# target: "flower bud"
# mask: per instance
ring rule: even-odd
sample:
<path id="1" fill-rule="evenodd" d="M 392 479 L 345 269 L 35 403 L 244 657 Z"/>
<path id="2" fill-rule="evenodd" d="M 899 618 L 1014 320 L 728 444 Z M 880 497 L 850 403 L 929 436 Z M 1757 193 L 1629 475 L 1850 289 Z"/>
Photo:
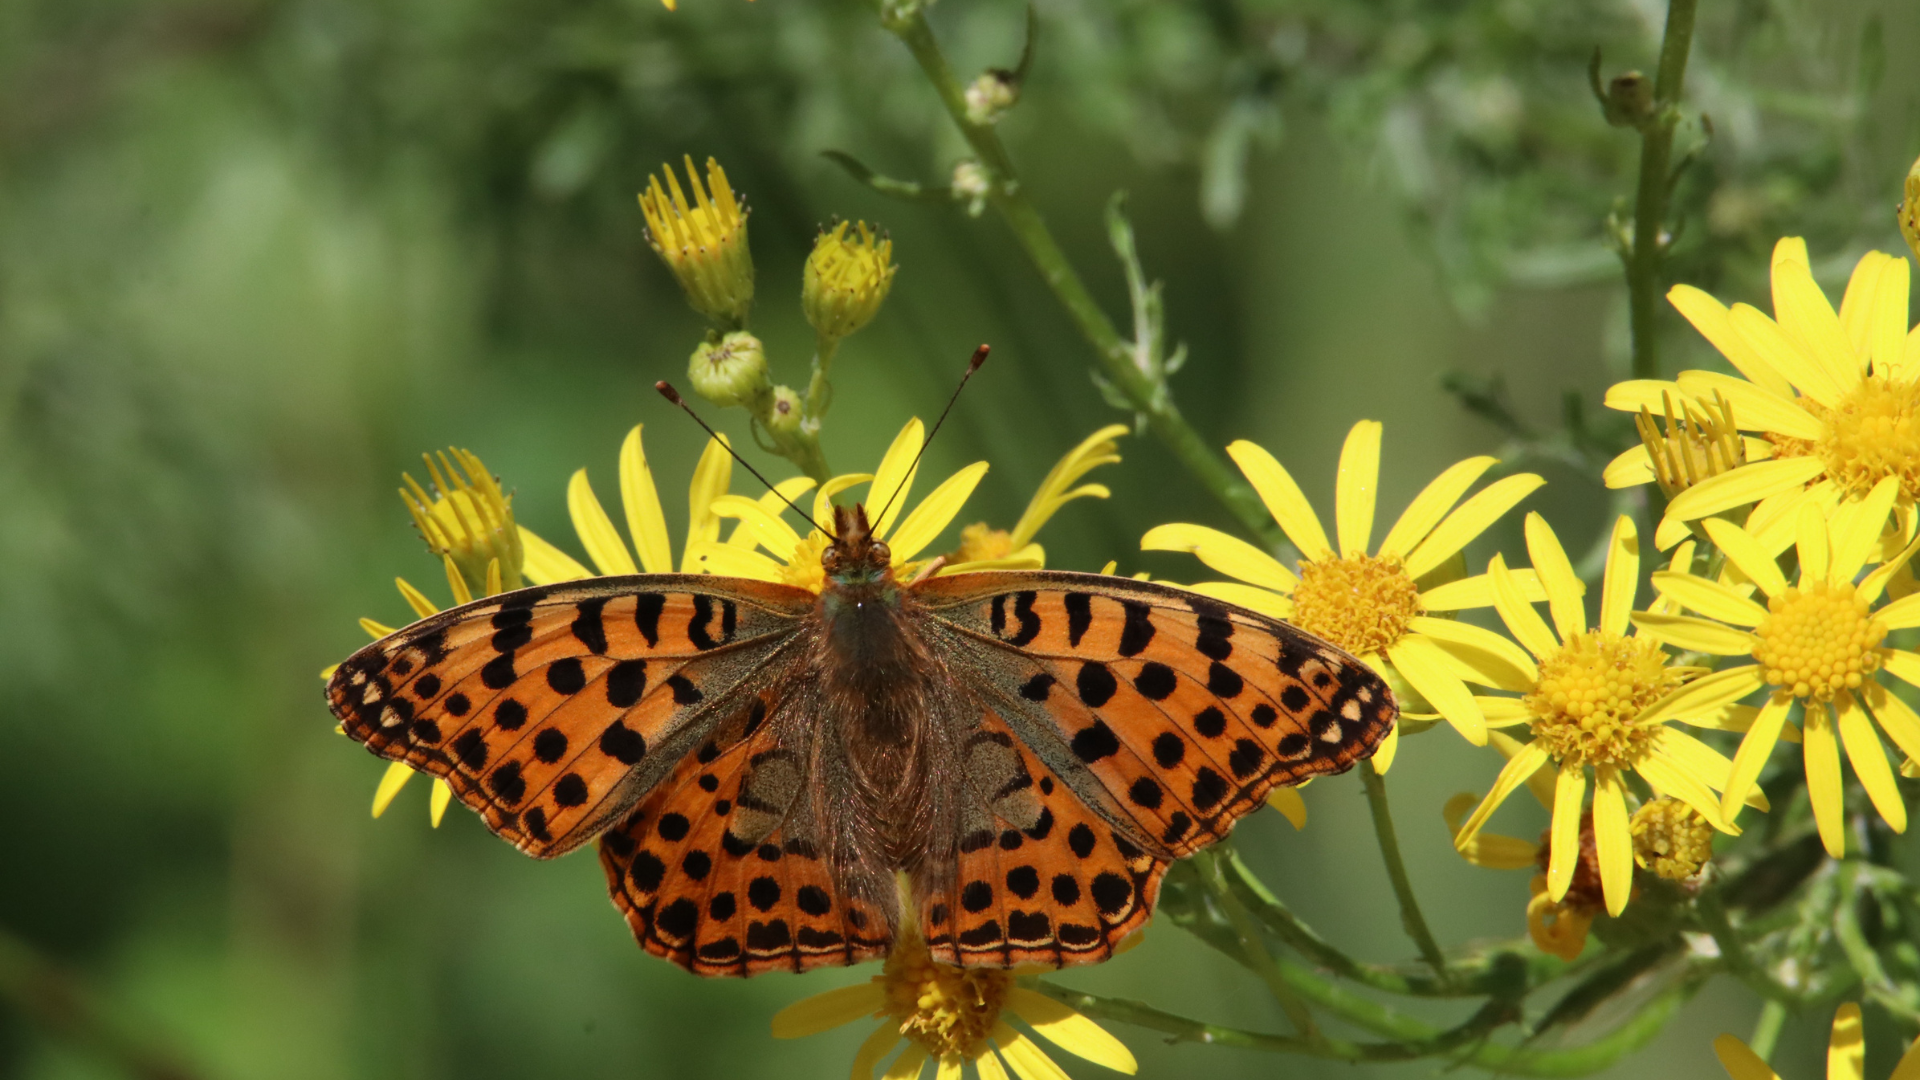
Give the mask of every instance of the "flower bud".
<path id="1" fill-rule="evenodd" d="M 698 346 L 690 358 L 688 374 L 696 392 L 716 405 L 724 407 L 752 403 L 770 390 L 770 380 L 762 344 L 758 338 L 744 331 L 733 331 L 716 340 L 710 339 Z"/>
<path id="2" fill-rule="evenodd" d="M 1905 178 L 1903 199 L 1898 212 L 1898 223 L 1903 236 L 1916 256 L 1920 259 L 1920 159 L 1916 161 Z"/>
<path id="3" fill-rule="evenodd" d="M 890 263 L 891 241 L 875 235 L 864 222 L 858 223 L 855 238 L 847 238 L 848 222 L 842 222 L 820 234 L 805 266 L 802 299 L 806 316 L 820 337 L 836 341 L 862 328 L 874 317 L 887 296 L 896 268 Z"/>
<path id="4" fill-rule="evenodd" d="M 1660 797 L 1647 802 L 1631 817 L 1630 826 L 1636 863 L 1663 878 L 1680 882 L 1694 877 L 1711 858 L 1714 830 L 1711 824 L 1693 808 L 1678 799 Z"/>
<path id="5" fill-rule="evenodd" d="M 475 454 L 456 448 L 437 455 L 424 455 L 434 491 L 430 493 L 409 475 L 404 474 L 401 495 L 430 553 L 450 561 L 474 597 L 521 588 L 524 553 L 509 497 Z"/>
<path id="6" fill-rule="evenodd" d="M 966 115 L 970 123 L 981 126 L 994 124 L 1018 101 L 1019 83 L 1014 73 L 1001 69 L 990 69 L 976 78 L 965 90 Z"/>
<path id="7" fill-rule="evenodd" d="M 1746 445 L 1734 423 L 1732 403 L 1716 390 L 1713 402 L 1682 400 L 1677 418 L 1672 396 L 1663 394 L 1665 427 L 1644 405 L 1634 422 L 1662 490 L 1669 499 L 1697 483 L 1746 464 Z"/>
<path id="8" fill-rule="evenodd" d="M 1609 124 L 1619 127 L 1642 128 L 1655 114 L 1653 82 L 1638 71 L 1629 71 L 1615 77 L 1609 82 L 1602 100 L 1604 116 Z"/>
<path id="9" fill-rule="evenodd" d="M 950 189 L 955 201 L 965 202 L 970 216 L 979 217 L 992 190 L 991 176 L 983 166 L 972 158 L 957 162 L 953 172 Z"/>
<path id="10" fill-rule="evenodd" d="M 765 416 L 760 420 L 774 440 L 785 440 L 797 435 L 801 429 L 803 414 L 803 400 L 795 390 L 785 385 L 778 385 L 772 390 L 772 401 Z"/>
<path id="11" fill-rule="evenodd" d="M 743 326 L 754 295 L 753 268 L 747 240 L 747 208 L 738 201 L 721 167 L 710 157 L 707 163 L 707 185 L 703 187 L 689 155 L 684 162 L 694 201 L 690 204 L 670 166 L 662 166 L 667 183 L 664 191 L 659 176 L 649 177 L 649 188 L 638 196 L 647 223 L 649 243 L 678 278 L 693 308 L 729 328 Z"/>

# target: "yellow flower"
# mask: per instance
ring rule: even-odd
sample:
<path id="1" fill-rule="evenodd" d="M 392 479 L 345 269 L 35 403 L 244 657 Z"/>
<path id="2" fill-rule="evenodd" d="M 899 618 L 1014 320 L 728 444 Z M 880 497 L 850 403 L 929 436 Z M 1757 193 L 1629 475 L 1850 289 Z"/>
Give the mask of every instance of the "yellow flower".
<path id="1" fill-rule="evenodd" d="M 1591 813 L 1581 819 L 1579 838 L 1579 856 L 1570 886 L 1559 899 L 1549 895 L 1547 874 L 1537 871 L 1530 880 L 1526 919 L 1530 939 L 1544 952 L 1569 962 L 1576 960 L 1585 947 L 1592 921 L 1605 908 Z M 1463 819 L 1480 798 L 1472 793 L 1460 793 L 1450 798 L 1443 808 L 1443 817 L 1456 842 L 1459 853 L 1469 862 L 1485 868 L 1506 870 L 1526 868 L 1544 870 L 1543 860 L 1548 851 L 1540 844 L 1518 838 L 1480 832 L 1459 843 Z M 1521 749 L 1521 745 L 1495 731 L 1495 742 L 1510 757 Z M 1542 802 L 1551 809 L 1551 791 Z"/>
<path id="2" fill-rule="evenodd" d="M 1297 574 L 1256 546 L 1214 529 L 1190 524 L 1167 524 L 1152 529 L 1141 540 L 1142 549 L 1185 551 L 1236 581 L 1198 583 L 1192 589 L 1288 621 L 1368 661 L 1401 690 L 1410 686 L 1436 713 L 1402 712 L 1402 720 L 1444 718 L 1474 745 L 1485 745 L 1487 721 L 1463 679 L 1498 685 L 1487 640 L 1507 645 L 1492 633 L 1432 613 L 1487 606 L 1494 601 L 1490 580 L 1485 575 L 1439 583 L 1451 559 L 1545 480 L 1530 472 L 1502 478 L 1461 503 L 1462 496 L 1497 459 L 1474 457 L 1448 468 L 1415 498 L 1376 548 L 1372 542 L 1382 424 L 1362 420 L 1351 429 L 1341 453 L 1336 490 L 1337 552 L 1292 476 L 1267 451 L 1248 441 L 1234 442 L 1228 451 L 1301 555 Z M 1389 766 L 1397 746 L 1397 725 L 1373 760 L 1382 771 Z M 1515 575 L 1528 595 L 1540 596 L 1538 579 L 1525 570 Z"/>
<path id="3" fill-rule="evenodd" d="M 820 233 L 804 268 L 802 302 L 805 315 L 820 337 L 834 342 L 857 331 L 870 322 L 886 298 L 897 269 L 890 261 L 891 240 L 874 234 L 864 222 L 858 222 L 854 238 L 847 239 L 848 222 L 843 221 Z"/>
<path id="4" fill-rule="evenodd" d="M 1655 573 L 1651 582 L 1662 595 L 1706 617 L 1636 612 L 1633 622 L 1646 634 L 1680 648 L 1721 656 L 1750 658 L 1752 662 L 1722 669 L 1696 683 L 1660 715 L 1691 722 L 1690 716 L 1721 709 L 1765 688 L 1768 701 L 1742 725 L 1746 731 L 1724 791 L 1723 811 L 1729 819 L 1750 791 L 1796 703 L 1803 707 L 1805 776 L 1819 831 L 1828 850 L 1836 859 L 1845 851 L 1840 746 L 1875 806 L 1894 831 L 1905 831 L 1904 804 L 1868 712 L 1908 757 L 1920 756 L 1920 717 L 1875 678 L 1880 670 L 1920 686 L 1920 654 L 1884 646 L 1887 632 L 1920 625 L 1920 599 L 1911 596 L 1874 610 L 1890 577 L 1912 557 L 1917 539 L 1856 583 L 1871 554 L 1883 547 L 1882 526 L 1897 495 L 1897 478 L 1887 477 L 1864 499 L 1843 504 L 1830 514 L 1808 501 L 1795 514 L 1798 582 L 1790 585 L 1757 535 L 1723 520 L 1707 519 L 1705 529 L 1741 577 L 1738 585 L 1681 572 Z M 1748 595 L 1754 585 L 1765 597 L 1764 605 Z"/>
<path id="5" fill-rule="evenodd" d="M 1013 1028 L 1003 1016 L 1008 1012 L 1063 1050 L 1117 1071 L 1133 1074 L 1138 1066 L 1127 1047 L 1093 1021 L 1054 999 L 1016 984 L 1012 972 L 997 969 L 961 968 L 937 963 L 907 922 L 887 959 L 884 972 L 867 983 L 833 990 L 796 1002 L 773 1017 L 772 1032 L 776 1038 L 796 1038 L 816 1034 L 870 1016 L 883 1020 L 857 1052 L 851 1071 L 852 1080 L 869 1080 L 881 1060 L 904 1041 L 907 1045 L 885 1073 L 886 1080 L 915 1080 L 933 1060 L 938 1080 L 958 1080 L 969 1061 L 983 1080 L 1006 1080 L 1010 1072 L 1023 1080 L 1056 1080 L 1065 1075 L 1036 1042 Z"/>
<path id="6" fill-rule="evenodd" d="M 1012 531 L 995 529 L 982 521 L 963 527 L 960 546 L 948 557 L 955 563 L 973 563 L 975 569 L 1040 567 L 1046 562 L 1044 549 L 1032 541 L 1042 526 L 1066 503 L 1085 497 L 1108 498 L 1111 492 L 1104 484 L 1092 483 L 1074 487 L 1092 469 L 1121 461 L 1115 440 L 1128 432 L 1127 426 L 1116 424 L 1101 428 L 1065 454 L 1044 478 Z"/>
<path id="7" fill-rule="evenodd" d="M 1651 800 L 1635 811 L 1630 824 L 1636 863 L 1665 879 L 1683 881 L 1694 877 L 1711 858 L 1713 830 L 1711 823 L 1694 809 L 1680 800 L 1663 797 Z"/>
<path id="8" fill-rule="evenodd" d="M 1849 1002 L 1838 1007 L 1832 1026 L 1827 1061 L 1827 1080 L 1863 1080 L 1864 1044 L 1861 1011 L 1858 1004 Z M 1767 1063 L 1741 1040 L 1731 1034 L 1722 1034 L 1714 1040 L 1714 1051 L 1732 1080 L 1781 1080 Z M 1908 1048 L 1893 1069 L 1890 1080 L 1920 1080 L 1920 1043 Z"/>
<path id="9" fill-rule="evenodd" d="M 1682 407 L 1689 398 L 1701 407 L 1720 396 L 1731 405 L 1736 425 L 1765 438 L 1744 440 L 1746 463 L 1699 482 L 1673 498 L 1655 539 L 1663 550 L 1687 534 L 1686 523 L 1749 504 L 1756 504 L 1746 525 L 1772 554 L 1792 543 L 1798 506 L 1809 502 L 1827 509 L 1842 502 L 1859 502 L 1885 477 L 1900 483 L 1899 505 L 1911 507 L 1920 491 L 1920 334 L 1908 330 L 1909 267 L 1906 260 L 1871 251 L 1858 262 L 1837 315 L 1811 275 L 1804 240 L 1786 237 L 1775 248 L 1772 267 L 1774 319 L 1743 303 L 1729 308 L 1702 291 L 1682 284 L 1669 291 L 1669 299 L 1745 378 L 1704 371 L 1683 371 L 1676 381 L 1636 380 L 1617 384 L 1607 393 L 1607 406 L 1628 411 L 1659 410 L 1668 394 Z M 1623 487 L 1655 480 L 1653 463 L 1644 444 L 1619 456 L 1605 472 L 1609 487 Z"/>
<path id="10" fill-rule="evenodd" d="M 1626 772 L 1636 772 L 1655 790 L 1687 802 L 1718 828 L 1728 831 L 1715 791 L 1725 789 L 1733 764 L 1700 741 L 1665 724 L 1691 688 L 1680 685 L 1701 669 L 1672 666 L 1657 640 L 1629 634 L 1629 617 L 1639 569 L 1638 542 L 1630 518 L 1619 517 L 1609 541 L 1598 626 L 1589 623 L 1572 566 L 1557 538 L 1539 514 L 1528 514 L 1525 531 L 1530 555 L 1548 598 L 1552 628 L 1535 611 L 1498 554 L 1489 567 L 1496 611 L 1526 652 L 1509 647 L 1499 654 L 1504 680 L 1494 685 L 1524 696 L 1478 698 L 1492 725 L 1528 724 L 1533 737 L 1511 757 L 1486 798 L 1456 836 L 1457 849 L 1471 842 L 1494 809 L 1539 770 L 1554 771 L 1547 896 L 1556 903 L 1566 895 L 1581 855 L 1580 832 L 1591 768 L 1594 775 L 1592 810 L 1594 845 L 1607 912 L 1618 916 L 1630 898 L 1634 857 L 1627 807 Z"/>
<path id="11" fill-rule="evenodd" d="M 703 188 L 690 155 L 684 158 L 688 184 L 695 198 L 690 204 L 670 165 L 662 165 L 667 184 L 664 191 L 658 176 L 649 177 L 649 188 L 639 194 L 640 205 L 647 222 L 649 243 L 672 271 L 696 310 L 731 329 L 743 327 L 754 295 L 754 275 L 747 235 L 748 209 L 736 198 L 724 171 L 712 157 L 707 160 L 707 185 Z"/>

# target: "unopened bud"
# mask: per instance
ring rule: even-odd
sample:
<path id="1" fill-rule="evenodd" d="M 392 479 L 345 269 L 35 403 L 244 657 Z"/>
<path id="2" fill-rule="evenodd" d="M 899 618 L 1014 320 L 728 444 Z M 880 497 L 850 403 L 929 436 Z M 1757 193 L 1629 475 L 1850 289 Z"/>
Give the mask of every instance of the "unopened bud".
<path id="1" fill-rule="evenodd" d="M 1903 199 L 1898 212 L 1898 223 L 1903 236 L 1916 256 L 1920 259 L 1920 159 L 1916 161 L 1905 178 Z"/>
<path id="2" fill-rule="evenodd" d="M 759 339 L 746 331 L 734 331 L 718 339 L 703 342 L 690 357 L 688 374 L 696 392 L 716 405 L 724 407 L 751 403 L 770 390 L 770 382 L 763 346 Z"/>
<path id="3" fill-rule="evenodd" d="M 835 341 L 857 331 L 870 322 L 886 298 L 897 267 L 890 263 L 891 241 L 874 233 L 864 222 L 859 222 L 852 238 L 847 235 L 849 223 L 843 221 L 820 234 L 804 268 L 802 301 L 806 317 L 821 337 Z"/>
<path id="4" fill-rule="evenodd" d="M 692 306 L 704 315 L 732 328 L 744 325 L 754 294 L 753 268 L 747 242 L 747 209 L 735 196 L 720 165 L 710 157 L 707 163 L 707 185 L 703 187 L 689 155 L 685 160 L 687 179 L 695 199 L 690 204 L 670 165 L 662 167 L 667 186 L 663 189 L 659 176 L 649 177 L 649 188 L 638 197 L 648 224 L 648 241 L 679 280 Z"/>
<path id="5" fill-rule="evenodd" d="M 955 165 L 950 188 L 955 200 L 966 203 L 968 212 L 972 216 L 979 216 L 983 209 L 992 189 L 990 174 L 979 162 L 968 158 Z"/>
<path id="6" fill-rule="evenodd" d="M 508 495 L 478 457 L 468 451 L 455 448 L 438 455 L 424 455 L 431 486 L 430 490 L 405 473 L 400 493 L 429 552 L 450 561 L 475 597 L 521 588 L 524 553 Z"/>
<path id="7" fill-rule="evenodd" d="M 1613 78 L 1608 85 L 1602 100 L 1605 118 L 1609 124 L 1619 127 L 1642 128 L 1653 116 L 1655 111 L 1653 83 L 1638 71 L 1629 71 Z"/>
<path id="8" fill-rule="evenodd" d="M 803 416 L 803 403 L 799 394 L 787 385 L 780 385 L 773 388 L 771 405 L 761 421 L 771 436 L 777 440 L 791 438 L 799 433 Z"/>
<path id="9" fill-rule="evenodd" d="M 1001 69 L 989 69 L 974 80 L 965 90 L 966 115 L 969 122 L 976 125 L 989 125 L 995 123 L 1018 102 L 1019 83 L 1014 73 Z"/>

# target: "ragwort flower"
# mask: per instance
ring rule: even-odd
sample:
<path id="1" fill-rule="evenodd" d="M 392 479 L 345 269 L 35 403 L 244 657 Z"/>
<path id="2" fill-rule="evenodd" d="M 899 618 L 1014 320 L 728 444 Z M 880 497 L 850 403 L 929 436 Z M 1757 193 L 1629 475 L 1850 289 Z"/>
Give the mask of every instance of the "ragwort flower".
<path id="1" fill-rule="evenodd" d="M 1630 610 L 1639 572 L 1638 542 L 1630 518 L 1619 517 L 1610 540 L 1598 625 L 1589 624 L 1572 566 L 1556 537 L 1539 514 L 1529 514 L 1525 525 L 1529 552 L 1548 598 L 1552 627 L 1529 604 L 1498 554 L 1489 567 L 1496 611 L 1526 652 L 1508 646 L 1496 655 L 1504 678 L 1495 685 L 1523 696 L 1479 699 L 1492 725 L 1528 724 L 1533 738 L 1510 758 L 1486 798 L 1456 835 L 1457 849 L 1472 842 L 1493 810 L 1539 770 L 1555 768 L 1546 893 L 1556 903 L 1567 894 L 1581 856 L 1580 829 L 1586 806 L 1589 768 L 1594 774 L 1592 808 L 1594 845 L 1607 912 L 1618 916 L 1630 898 L 1634 859 L 1625 774 L 1635 771 L 1659 792 L 1683 800 L 1718 828 L 1728 831 L 1716 791 L 1726 788 L 1733 763 L 1700 741 L 1667 725 L 1672 699 L 1686 695 L 1684 684 L 1701 670 L 1673 665 L 1657 639 L 1629 634 Z"/>
<path id="2" fill-rule="evenodd" d="M 1898 479 L 1886 476 L 1865 499 L 1841 505 L 1829 515 L 1808 501 L 1796 513 L 1797 582 L 1790 585 L 1759 537 L 1722 519 L 1708 519 L 1704 527 L 1735 569 L 1764 595 L 1764 605 L 1733 584 L 1678 571 L 1652 575 L 1656 590 L 1703 617 L 1636 612 L 1633 620 L 1643 633 L 1683 649 L 1753 661 L 1722 669 L 1690 686 L 1683 700 L 1671 703 L 1660 715 L 1685 720 L 1695 713 L 1720 709 L 1765 688 L 1768 699 L 1749 722 L 1724 791 L 1723 812 L 1729 819 L 1753 786 L 1796 704 L 1802 706 L 1807 787 L 1822 840 L 1836 859 L 1844 853 L 1845 837 L 1840 751 L 1842 745 L 1873 805 L 1894 831 L 1905 831 L 1907 812 L 1870 715 L 1908 757 L 1920 757 L 1920 716 L 1877 680 L 1879 670 L 1920 686 L 1920 654 L 1884 646 L 1887 632 L 1920 625 L 1920 599 L 1910 596 L 1875 610 L 1890 577 L 1913 556 L 1918 538 L 1863 578 L 1859 577 L 1871 554 L 1885 545 L 1881 530 L 1897 494 Z"/>
<path id="3" fill-rule="evenodd" d="M 1056 1080 L 1065 1075 L 1036 1042 L 1013 1028 L 1003 1016 L 1009 1012 L 1064 1051 L 1130 1075 L 1138 1069 L 1134 1057 L 1118 1039 L 1068 1006 L 1035 991 L 1016 985 L 1011 971 L 957 967 L 936 962 L 919 936 L 905 923 L 881 973 L 867 983 L 833 990 L 802 1000 L 776 1014 L 771 1024 L 775 1038 L 797 1038 L 815 1034 L 871 1016 L 882 1020 L 857 1052 L 851 1071 L 852 1080 L 870 1080 L 877 1064 L 904 1041 L 907 1045 L 885 1073 L 886 1080 L 915 1080 L 932 1060 L 939 1080 L 958 1080 L 969 1062 L 982 1080 L 1008 1080 L 1009 1073 L 1024 1080 Z"/>
<path id="4" fill-rule="evenodd" d="M 1033 540 L 1042 526 L 1065 504 L 1082 497 L 1108 498 L 1111 492 L 1104 484 L 1090 483 L 1076 487 L 1082 477 L 1097 467 L 1121 462 L 1115 440 L 1129 432 L 1125 425 L 1114 424 L 1101 428 L 1066 453 L 1045 476 L 1013 530 L 992 529 L 985 521 L 964 526 L 959 547 L 949 556 L 951 563 L 972 563 L 974 569 L 1044 567 L 1045 551 Z"/>
<path id="5" fill-rule="evenodd" d="M 1827 1062 L 1827 1080 L 1862 1080 L 1864 1060 L 1863 1028 L 1859 1004 L 1848 1002 L 1838 1008 L 1832 1025 Z M 1732 1080 L 1781 1080 L 1768 1064 L 1741 1040 L 1731 1034 L 1721 1034 L 1713 1042 L 1715 1054 Z M 1908 1048 L 1893 1069 L 1890 1080 L 1920 1080 L 1920 1042 Z"/>
<path id="6" fill-rule="evenodd" d="M 1198 583 L 1191 589 L 1288 621 L 1370 662 L 1392 681 L 1411 687 L 1473 744 L 1485 745 L 1487 720 L 1462 678 L 1490 683 L 1495 677 L 1480 670 L 1488 655 L 1483 641 L 1496 635 L 1433 614 L 1492 604 L 1492 586 L 1485 575 L 1435 584 L 1430 577 L 1544 480 L 1531 472 L 1506 477 L 1459 501 L 1497 459 L 1472 457 L 1447 469 L 1418 494 L 1376 547 L 1372 542 L 1382 424 L 1362 420 L 1351 429 L 1341 453 L 1336 490 L 1337 552 L 1292 476 L 1267 451 L 1248 441 L 1233 442 L 1228 451 L 1301 555 L 1297 574 L 1254 545 L 1214 529 L 1192 524 L 1167 524 L 1152 529 L 1141 540 L 1142 549 L 1186 551 L 1235 581 Z M 1398 725 L 1374 758 L 1384 772 L 1397 747 Z M 1514 575 L 1524 593 L 1538 597 L 1539 582 L 1524 570 Z M 1404 712 L 1403 719 L 1433 718 Z"/>
<path id="7" fill-rule="evenodd" d="M 1837 314 L 1812 278 L 1804 240 L 1786 237 L 1775 248 L 1772 266 L 1774 319 L 1743 303 L 1729 308 L 1702 291 L 1682 284 L 1669 291 L 1669 299 L 1745 378 L 1704 371 L 1683 371 L 1676 381 L 1636 380 L 1617 384 L 1606 395 L 1609 408 L 1662 411 L 1664 397 L 1706 405 L 1718 396 L 1731 404 L 1737 427 L 1763 435 L 1765 444 L 1746 440 L 1746 463 L 1699 482 L 1673 498 L 1655 541 L 1662 549 L 1686 535 L 1686 523 L 1748 504 L 1756 504 L 1747 525 L 1769 553 L 1778 553 L 1793 541 L 1798 506 L 1808 501 L 1827 510 L 1841 502 L 1860 502 L 1885 477 L 1898 480 L 1900 506 L 1912 506 L 1920 490 L 1920 331 L 1908 330 L 1909 264 L 1903 259 L 1872 251 L 1858 262 Z M 1624 452 L 1607 470 L 1608 486 L 1622 487 L 1654 480 L 1653 463 L 1644 446 Z"/>

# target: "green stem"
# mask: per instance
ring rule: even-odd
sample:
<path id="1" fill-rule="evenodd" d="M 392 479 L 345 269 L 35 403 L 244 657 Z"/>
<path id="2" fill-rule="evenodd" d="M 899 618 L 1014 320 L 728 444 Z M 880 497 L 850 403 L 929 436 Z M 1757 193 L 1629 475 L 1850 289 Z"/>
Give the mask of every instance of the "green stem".
<path id="1" fill-rule="evenodd" d="M 831 403 L 831 387 L 829 381 L 830 366 L 837 353 L 840 339 L 816 335 L 816 350 L 812 360 L 810 378 L 804 404 L 803 416 L 818 422 L 824 415 Z"/>
<path id="2" fill-rule="evenodd" d="M 1842 896 L 1835 912 L 1834 926 L 1835 936 L 1854 971 L 1860 976 L 1866 996 L 1884 1009 L 1910 1031 L 1920 1027 L 1920 1009 L 1915 1001 L 1920 995 L 1913 987 L 1903 987 L 1889 977 L 1878 955 L 1867 939 L 1859 920 L 1858 906 L 1866 892 L 1862 887 L 1861 878 L 1870 872 L 1866 864 L 1850 861 L 1842 870 Z"/>
<path id="3" fill-rule="evenodd" d="M 1417 945 L 1423 957 L 1443 983 L 1451 981 L 1444 955 L 1425 920 L 1413 891 L 1399 848 L 1383 778 L 1369 758 L 1361 762 L 1360 770 L 1374 825 L 1377 842 L 1399 905 L 1404 929 Z"/>
<path id="4" fill-rule="evenodd" d="M 1655 115 L 1642 127 L 1642 146 L 1635 206 L 1633 246 L 1627 261 L 1632 347 L 1632 367 L 1635 378 L 1657 378 L 1660 370 L 1656 322 L 1666 249 L 1666 221 L 1671 189 L 1672 146 L 1693 32 L 1697 0 L 1670 0 L 1655 85 Z"/>
<path id="5" fill-rule="evenodd" d="M 1656 1036 L 1697 983 L 1688 979 L 1651 999 L 1625 1024 L 1590 1044 L 1569 1049 L 1543 1050 L 1497 1044 L 1487 1040 L 1493 1030 L 1513 1018 L 1507 1003 L 1490 1002 L 1464 1024 L 1444 1031 L 1413 1022 L 1419 1031 L 1386 1043 L 1362 1043 L 1324 1038 L 1316 1042 L 1195 1021 L 1133 1001 L 1102 997 L 1043 983 L 1037 989 L 1090 1017 L 1133 1024 L 1173 1036 L 1176 1041 L 1189 1041 L 1349 1061 L 1399 1061 L 1439 1055 L 1452 1056 L 1456 1062 L 1506 1074 L 1548 1077 L 1582 1076 L 1603 1069 Z"/>
<path id="6" fill-rule="evenodd" d="M 1224 844 L 1194 856 L 1195 863 L 1207 888 L 1226 915 L 1234 930 L 1242 953 L 1286 1013 L 1299 1036 L 1308 1043 L 1317 1043 L 1323 1039 L 1308 1008 L 1283 975 L 1267 950 L 1258 926 L 1230 887 L 1222 861 Z"/>
<path id="7" fill-rule="evenodd" d="M 1786 1006 L 1778 1001 L 1769 999 L 1764 1002 L 1748 1046 L 1762 1061 L 1769 1061 L 1787 1016 Z"/>
<path id="8" fill-rule="evenodd" d="M 1754 963 L 1741 936 L 1731 923 L 1717 888 L 1708 888 L 1701 893 L 1695 903 L 1695 910 L 1702 926 L 1714 940 L 1727 971 L 1744 982 L 1764 999 L 1790 1005 L 1800 1004 L 1804 999 L 1803 995 L 1773 978 Z"/>
<path id="9" fill-rule="evenodd" d="M 975 124 L 968 120 L 963 90 L 934 37 L 920 3 L 903 3 L 900 10 L 889 10 L 883 0 L 883 24 L 906 45 L 991 179 L 993 202 L 1035 268 L 1093 349 L 1103 374 L 1146 419 L 1147 426 L 1193 476 L 1251 532 L 1271 547 L 1280 545 L 1283 535 L 1254 492 L 1180 413 L 1163 383 L 1157 383 L 1133 363 L 1133 352 L 1087 288 L 1020 183 L 1011 157 L 992 126 Z"/>

